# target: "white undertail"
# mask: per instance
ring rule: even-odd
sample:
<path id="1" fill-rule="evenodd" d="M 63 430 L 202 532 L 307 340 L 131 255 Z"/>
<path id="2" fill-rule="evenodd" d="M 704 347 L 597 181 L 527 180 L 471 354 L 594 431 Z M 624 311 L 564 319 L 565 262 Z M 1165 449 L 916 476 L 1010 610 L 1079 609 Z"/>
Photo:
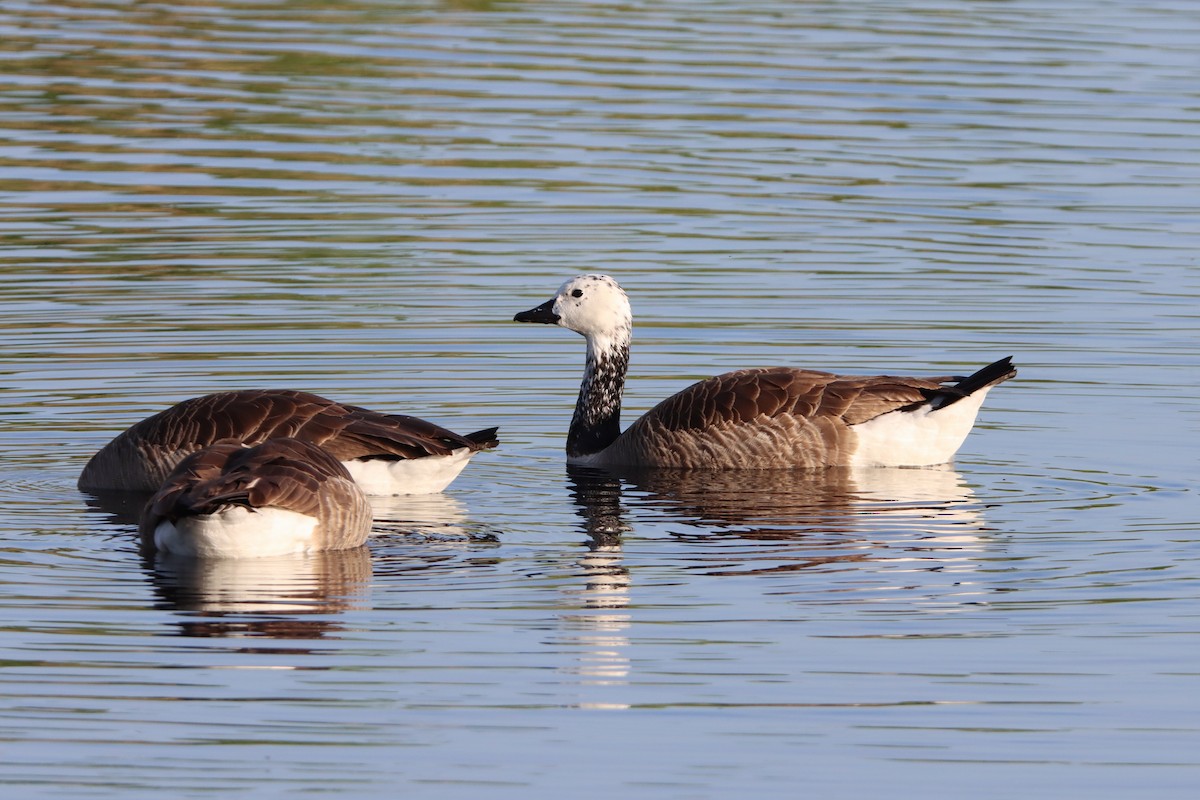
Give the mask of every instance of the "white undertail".
<path id="1" fill-rule="evenodd" d="M 163 519 L 154 530 L 154 542 L 157 549 L 178 555 L 200 558 L 252 558 L 310 552 L 316 545 L 314 537 L 318 521 L 313 517 L 287 510 L 272 508 L 254 510 L 241 506 L 227 506 L 212 514 L 184 517 L 175 522 Z"/>
<path id="2" fill-rule="evenodd" d="M 857 443 L 850 466 L 859 467 L 931 466 L 950 462 L 971 431 L 983 401 L 990 387 L 979 390 L 948 405 L 935 409 L 926 404 L 914 410 L 896 410 L 850 428 L 856 435 Z"/>
<path id="3" fill-rule="evenodd" d="M 398 460 L 376 459 L 351 460 L 341 462 L 366 495 L 416 495 L 442 492 L 464 469 L 474 453 L 470 448 L 459 448 L 444 456 L 427 456 L 415 459 L 402 459 Z"/>

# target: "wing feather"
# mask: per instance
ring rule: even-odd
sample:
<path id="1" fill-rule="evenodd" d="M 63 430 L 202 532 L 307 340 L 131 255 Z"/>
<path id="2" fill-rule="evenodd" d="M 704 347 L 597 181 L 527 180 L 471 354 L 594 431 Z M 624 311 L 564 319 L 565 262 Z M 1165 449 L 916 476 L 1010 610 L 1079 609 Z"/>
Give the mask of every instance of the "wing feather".
<path id="1" fill-rule="evenodd" d="M 645 421 L 663 430 L 697 430 L 783 417 L 809 421 L 825 418 L 852 425 L 924 400 L 926 392 L 940 388 L 939 379 L 901 378 L 886 376 L 841 376 L 825 372 L 784 368 L 762 368 L 730 372 L 696 383 L 663 401 L 649 411 L 636 425 Z"/>
<path id="2" fill-rule="evenodd" d="M 415 417 L 374 412 L 361 407 L 339 403 L 313 394 L 291 390 L 241 390 L 207 395 L 187 400 L 134 424 L 99 451 L 82 471 L 78 485 L 84 489 L 112 488 L 156 490 L 168 474 L 185 456 L 225 438 L 252 446 L 274 438 L 294 437 L 323 447 L 340 460 L 380 458 L 394 460 L 441 456 L 463 447 L 476 451 L 496 446 L 495 428 L 464 436 Z"/>
<path id="3" fill-rule="evenodd" d="M 223 440 L 185 458 L 166 479 L 163 485 L 147 504 L 140 523 L 143 545 L 152 549 L 154 545 L 154 532 L 160 521 L 213 514 L 228 506 L 241 506 L 254 510 L 272 508 L 281 509 L 316 518 L 328 545 L 338 547 L 360 542 L 369 530 L 371 515 L 370 505 L 345 468 L 334 456 L 312 443 L 290 438 L 275 438 L 249 449 L 234 440 Z"/>

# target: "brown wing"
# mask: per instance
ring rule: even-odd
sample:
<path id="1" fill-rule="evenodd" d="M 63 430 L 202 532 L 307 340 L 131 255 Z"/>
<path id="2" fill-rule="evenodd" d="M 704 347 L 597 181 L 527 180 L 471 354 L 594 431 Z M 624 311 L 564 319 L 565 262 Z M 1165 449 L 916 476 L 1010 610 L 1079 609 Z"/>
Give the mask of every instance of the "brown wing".
<path id="1" fill-rule="evenodd" d="M 944 378 L 918 378 L 882 376 L 841 376 L 825 372 L 784 368 L 761 368 L 730 372 L 696 383 L 663 401 L 646 413 L 635 425 L 645 420 L 667 430 L 698 430 L 785 416 L 810 420 L 820 418 L 838 419 L 851 426 L 926 399 L 926 391 L 937 390 Z"/>
<path id="2" fill-rule="evenodd" d="M 661 402 L 636 421 L 599 457 L 602 464 L 689 468 L 819 468 L 850 463 L 855 441 L 851 426 L 883 414 L 925 401 L 925 392 L 936 392 L 939 379 L 840 376 L 825 372 L 780 368 L 733 371 L 698 383 Z"/>
<path id="3" fill-rule="evenodd" d="M 242 505 L 252 508 L 279 507 L 311 515 L 318 508 L 313 499 L 330 477 L 350 478 L 341 463 L 318 447 L 295 439 L 272 439 L 251 449 L 233 440 L 223 440 L 184 459 L 165 481 L 147 506 L 159 518 L 177 519 L 181 516 L 211 513 L 226 505 Z"/>
<path id="4" fill-rule="evenodd" d="M 250 448 L 231 440 L 223 440 L 184 459 L 166 479 L 163 485 L 147 504 L 140 526 L 144 544 L 152 545 L 154 530 L 160 521 L 214 513 L 224 507 L 238 505 L 252 509 L 279 508 L 314 517 L 333 536 L 345 530 L 350 534 L 370 524 L 370 507 L 348 472 L 336 458 L 314 444 L 293 438 L 276 438 Z"/>
<path id="5" fill-rule="evenodd" d="M 461 446 L 477 450 L 496 446 L 495 428 L 463 436 L 416 417 L 384 414 L 335 402 L 313 394 L 290 390 L 245 390 L 212 394 L 187 400 L 134 424 L 98 452 L 85 467 L 79 479 L 80 489 L 157 489 L 168 473 L 187 455 L 222 439 L 233 439 L 252 446 L 272 438 L 290 437 L 321 445 L 342 461 L 358 458 L 408 459 L 447 454 Z"/>
<path id="6" fill-rule="evenodd" d="M 327 447 L 341 458 L 391 454 L 403 458 L 448 454 L 453 449 L 475 444 L 467 438 L 415 417 L 377 413 L 360 407 L 341 404 L 313 394 L 288 390 L 246 390 L 213 394 L 184 401 L 133 426 L 128 432 L 144 442 L 171 449 L 194 448 L 227 438 L 239 439 L 248 445 L 280 437 L 297 438 Z"/>

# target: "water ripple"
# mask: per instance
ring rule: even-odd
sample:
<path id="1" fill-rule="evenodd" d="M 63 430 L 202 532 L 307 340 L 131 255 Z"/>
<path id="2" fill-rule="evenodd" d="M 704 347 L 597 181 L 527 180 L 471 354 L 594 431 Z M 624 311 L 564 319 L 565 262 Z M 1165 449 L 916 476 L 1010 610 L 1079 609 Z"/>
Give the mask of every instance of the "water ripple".
<path id="1" fill-rule="evenodd" d="M 821 794 L 917 794 L 934 782 L 971 785 L 982 799 L 1041 792 L 1123 798 L 1153 783 L 1157 797 L 1191 797 L 1196 756 L 1195 690 L 1197 350 L 1198 18 L 1180 3 L 710 3 L 510 2 L 506 0 L 149 3 L 17 2 L 0 8 L 0 451 L 0 635 L 6 652 L 3 781 L 32 791 L 161 795 L 257 788 L 463 796 L 518 787 L 523 794 L 782 795 L 804 781 Z M 101 502 L 73 488 L 83 461 L 117 431 L 175 401 L 222 388 L 287 385 L 468 430 L 500 424 L 502 448 L 478 457 L 445 497 L 381 499 L 367 550 L 271 563 L 198 565 L 142 560 L 134 533 L 140 498 Z M 993 393 L 953 469 L 813 476 L 582 476 L 564 471 L 562 449 L 583 357 L 577 337 L 509 322 L 581 270 L 612 271 L 630 291 L 637 318 L 627 419 L 698 378 L 742 366 L 789 364 L 854 373 L 947 374 L 1013 353 L 1021 377 Z"/>

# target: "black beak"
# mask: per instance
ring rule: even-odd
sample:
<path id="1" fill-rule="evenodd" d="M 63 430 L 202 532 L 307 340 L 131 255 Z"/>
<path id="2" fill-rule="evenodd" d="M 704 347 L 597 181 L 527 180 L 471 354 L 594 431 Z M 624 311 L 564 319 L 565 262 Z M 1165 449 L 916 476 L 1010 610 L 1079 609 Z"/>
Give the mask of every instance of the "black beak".
<path id="1" fill-rule="evenodd" d="M 514 321 L 519 322 L 523 322 L 549 324 L 557 324 L 561 317 L 553 312 L 554 299 L 552 299 L 530 310 L 519 313 L 514 316 Z"/>

